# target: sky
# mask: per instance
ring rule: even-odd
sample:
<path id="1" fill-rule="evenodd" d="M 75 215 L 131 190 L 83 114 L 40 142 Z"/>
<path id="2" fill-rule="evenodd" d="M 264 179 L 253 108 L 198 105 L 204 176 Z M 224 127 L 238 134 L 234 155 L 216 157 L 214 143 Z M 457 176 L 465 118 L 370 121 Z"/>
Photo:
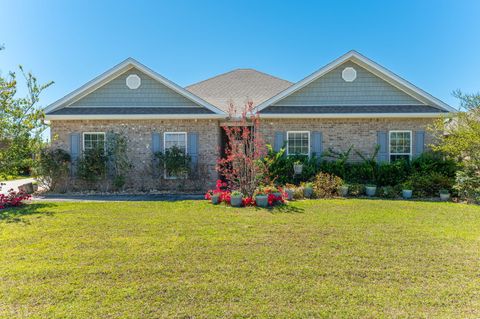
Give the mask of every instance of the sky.
<path id="1" fill-rule="evenodd" d="M 472 93 L 480 90 L 480 1 L 440 1 L 385 1 L 239 1 L 180 1 L 48 1 L 0 0 L 0 43 L 6 48 L 0 52 L 0 72 L 4 75 L 9 71 L 17 70 L 19 63 L 36 75 L 40 82 L 55 81 L 41 96 L 41 106 L 47 106 L 128 57 L 132 57 L 181 86 L 185 86 L 236 68 L 253 68 L 294 82 L 300 80 L 350 50 L 354 49 L 454 107 L 460 103 L 450 94 L 457 89 Z"/>

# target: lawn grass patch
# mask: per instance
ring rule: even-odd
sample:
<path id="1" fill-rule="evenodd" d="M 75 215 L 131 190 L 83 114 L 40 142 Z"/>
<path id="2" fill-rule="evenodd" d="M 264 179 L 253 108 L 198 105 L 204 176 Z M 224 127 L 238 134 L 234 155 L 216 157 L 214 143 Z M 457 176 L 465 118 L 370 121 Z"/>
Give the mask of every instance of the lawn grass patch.
<path id="1" fill-rule="evenodd" d="M 56 203 L 35 203 L 23 208 L 0 212 L 0 269 L 0 316 L 4 318 L 95 318 L 217 317 L 350 318 L 355 317 L 474 318 L 480 316 L 480 207 L 461 204 L 365 200 L 311 200 L 296 202 L 274 210 L 214 206 L 204 201 L 160 202 Z"/>

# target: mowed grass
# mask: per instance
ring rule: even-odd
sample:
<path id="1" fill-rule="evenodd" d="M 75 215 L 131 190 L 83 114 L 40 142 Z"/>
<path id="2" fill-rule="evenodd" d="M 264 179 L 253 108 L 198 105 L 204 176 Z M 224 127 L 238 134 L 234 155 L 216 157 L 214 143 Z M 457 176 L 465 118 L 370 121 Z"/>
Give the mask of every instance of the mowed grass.
<path id="1" fill-rule="evenodd" d="M 461 204 L 362 200 L 314 200 L 291 203 L 288 207 L 273 210 L 228 208 L 201 201 L 164 202 L 52 203 L 37 203 L 24 208 L 0 213 L 0 313 L 2 318 L 258 318 L 476 318 L 480 317 L 480 207 Z"/>

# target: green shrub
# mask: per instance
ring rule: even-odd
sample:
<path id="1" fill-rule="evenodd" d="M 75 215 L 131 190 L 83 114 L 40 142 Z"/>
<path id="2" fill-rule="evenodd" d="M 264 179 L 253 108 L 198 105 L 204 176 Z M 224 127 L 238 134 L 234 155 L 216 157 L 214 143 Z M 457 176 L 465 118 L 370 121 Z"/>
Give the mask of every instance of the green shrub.
<path id="1" fill-rule="evenodd" d="M 459 168 L 459 164 L 455 161 L 451 159 L 446 159 L 441 153 L 437 152 L 426 152 L 411 161 L 411 168 L 413 173 L 428 174 L 431 172 L 436 172 L 448 177 L 455 177 L 456 172 Z"/>
<path id="2" fill-rule="evenodd" d="M 395 198 L 398 196 L 399 192 L 396 187 L 390 186 L 382 186 L 384 187 L 380 187 L 377 191 L 378 196 L 385 198 Z"/>
<path id="3" fill-rule="evenodd" d="M 408 180 L 411 184 L 413 189 L 418 197 L 436 197 L 441 189 L 446 189 L 451 191 L 454 184 L 454 178 L 444 175 L 438 172 L 433 171 L 426 174 L 416 173 L 411 176 Z"/>
<path id="4" fill-rule="evenodd" d="M 268 166 L 269 179 L 273 181 L 278 185 L 283 185 L 288 183 L 297 184 L 301 181 L 305 181 L 313 179 L 318 170 L 318 159 L 312 155 L 312 157 L 296 155 L 297 156 L 285 156 L 285 148 L 278 152 L 275 152 L 270 145 L 267 145 L 268 149 L 268 153 L 263 162 Z M 293 167 L 295 162 L 300 162 L 303 166 L 302 173 L 295 176 Z"/>
<path id="5" fill-rule="evenodd" d="M 365 186 L 362 184 L 354 183 L 349 185 L 349 195 L 356 197 L 365 194 Z"/>
<path id="6" fill-rule="evenodd" d="M 457 172 L 455 182 L 454 188 L 458 193 L 460 197 L 469 201 L 473 202 L 480 203 L 480 171 L 477 166 L 470 163 L 466 165 L 461 169 Z"/>
<path id="7" fill-rule="evenodd" d="M 313 183 L 314 197 L 319 198 L 331 198 L 335 196 L 338 196 L 338 192 L 339 188 L 343 183 L 342 179 L 340 177 L 326 173 L 319 172 L 316 176 Z"/>
<path id="8" fill-rule="evenodd" d="M 304 188 L 300 186 L 298 187 L 297 187 L 293 189 L 294 193 L 293 194 L 293 198 L 297 200 L 305 198 L 304 197 Z"/>
<path id="9" fill-rule="evenodd" d="M 84 152 L 82 157 L 78 160 L 77 167 L 77 176 L 81 179 L 90 183 L 95 183 L 106 178 L 107 170 L 107 163 L 108 159 L 103 148 L 99 147 L 100 148 L 89 149 Z"/>
<path id="10" fill-rule="evenodd" d="M 58 190 L 59 185 L 66 183 L 68 177 L 71 158 L 69 153 L 62 149 L 43 149 L 40 153 L 35 170 L 36 178 L 40 185 L 48 190 Z"/>
<path id="11" fill-rule="evenodd" d="M 379 186 L 394 186 L 403 183 L 410 176 L 411 170 L 409 162 L 403 160 L 399 160 L 392 163 L 382 163 L 378 165 L 375 184 Z"/>
<path id="12" fill-rule="evenodd" d="M 165 171 L 168 176 L 174 176 L 178 177 L 185 176 L 190 172 L 190 167 L 191 157 L 178 147 L 174 145 L 173 147 L 166 149 L 164 153 L 159 152 L 154 155 L 158 160 L 158 164 L 161 171 Z"/>

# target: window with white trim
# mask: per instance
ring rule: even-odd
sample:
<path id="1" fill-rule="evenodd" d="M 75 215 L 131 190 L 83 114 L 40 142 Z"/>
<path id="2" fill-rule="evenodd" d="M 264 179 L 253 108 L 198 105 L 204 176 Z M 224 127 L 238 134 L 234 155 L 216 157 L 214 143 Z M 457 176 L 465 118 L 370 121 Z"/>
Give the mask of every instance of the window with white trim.
<path id="1" fill-rule="evenodd" d="M 287 155 L 302 155 L 309 156 L 310 152 L 310 131 L 287 131 Z"/>
<path id="2" fill-rule="evenodd" d="M 105 150 L 105 133 L 103 132 L 85 132 L 87 133 L 83 133 L 83 150 L 86 151 L 99 148 Z"/>
<path id="3" fill-rule="evenodd" d="M 394 161 L 402 159 L 406 160 L 410 160 L 412 156 L 412 131 L 389 131 L 389 156 L 390 162 L 394 162 Z"/>
<path id="4" fill-rule="evenodd" d="M 185 155 L 187 152 L 187 133 L 185 132 L 165 132 L 164 135 L 164 153 L 169 149 L 175 147 L 179 149 L 184 152 Z M 173 179 L 181 177 L 182 176 L 177 176 L 173 175 L 166 170 L 165 171 L 165 178 L 168 178 Z"/>

